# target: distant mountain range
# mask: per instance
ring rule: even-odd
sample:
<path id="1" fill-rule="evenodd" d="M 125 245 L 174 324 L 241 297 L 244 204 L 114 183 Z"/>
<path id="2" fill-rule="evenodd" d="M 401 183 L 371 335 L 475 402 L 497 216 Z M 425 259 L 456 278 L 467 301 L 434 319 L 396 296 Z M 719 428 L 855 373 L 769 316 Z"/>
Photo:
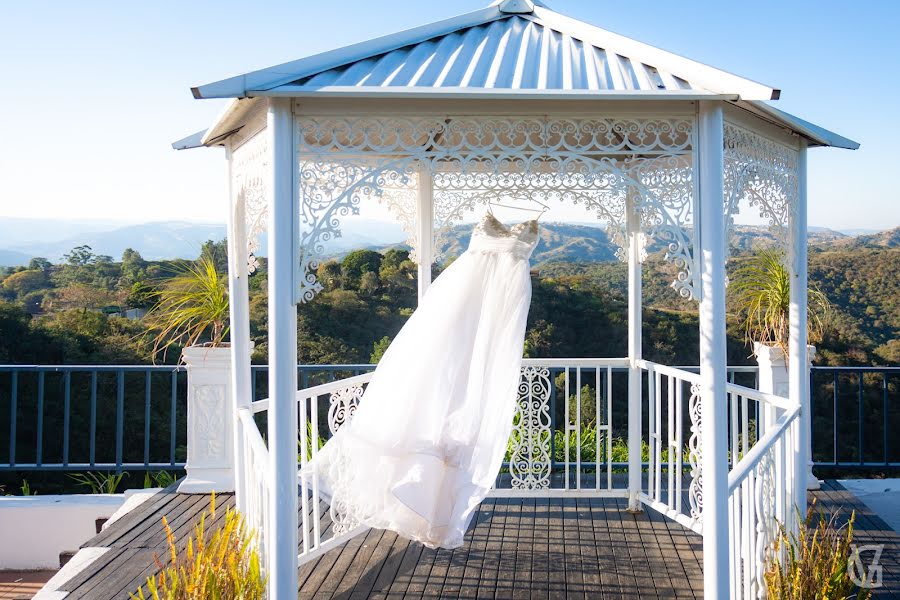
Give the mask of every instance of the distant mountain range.
<path id="1" fill-rule="evenodd" d="M 225 226 L 220 224 L 171 221 L 136 224 L 97 220 L 73 221 L 44 219 L 0 218 L 0 266 L 15 266 L 27 264 L 32 257 L 40 256 L 55 262 L 60 262 L 65 254 L 78 245 L 89 245 L 95 253 L 108 255 L 118 260 L 126 248 L 134 248 L 147 260 L 196 257 L 205 240 L 222 240 L 225 235 Z M 560 223 L 542 223 L 540 241 L 534 255 L 534 264 L 564 261 L 614 261 L 616 248 L 609 238 L 602 224 Z M 383 249 L 402 246 L 406 236 L 398 224 L 356 217 L 345 219 L 342 225 L 342 235 L 326 243 L 326 254 L 339 256 L 358 248 Z M 857 235 L 812 226 L 810 236 L 812 244 L 834 244 L 849 248 L 865 246 L 896 247 L 900 242 L 900 229 Z M 764 227 L 735 226 L 731 244 L 744 250 L 774 244 L 775 237 Z M 439 250 L 445 256 L 459 255 L 468 245 L 472 224 L 464 224 L 454 228 Z M 662 249 L 652 245 L 650 251 Z"/>
<path id="2" fill-rule="evenodd" d="M 532 264 L 536 267 L 547 263 L 566 262 L 601 262 L 614 260 L 617 247 L 610 239 L 605 228 L 595 225 L 547 222 L 541 225 L 539 242 L 532 256 Z M 865 236 L 853 237 L 825 228 L 811 228 L 808 235 L 811 245 L 815 247 L 879 247 L 896 245 L 900 236 L 900 228 Z M 778 242 L 775 236 L 767 227 L 738 225 L 733 228 L 730 243 L 731 247 L 742 250 L 750 250 L 773 246 Z M 459 256 L 469 244 L 473 225 L 469 224 L 455 227 L 438 247 L 440 254 L 445 257 Z M 647 250 L 651 253 L 665 250 L 664 245 L 652 240 Z M 393 246 L 371 247 L 383 251 L 389 247 L 406 246 L 402 244 Z M 338 257 L 344 253 L 335 253 Z"/>
<path id="3" fill-rule="evenodd" d="M 108 255 L 118 260 L 126 248 L 136 249 L 147 261 L 179 258 L 196 258 L 203 243 L 208 240 L 223 240 L 227 232 L 223 224 L 172 221 L 132 224 L 101 221 L 68 221 L 48 219 L 29 219 L 0 217 L 0 266 L 12 266 L 27 265 L 32 257 L 43 257 L 53 262 L 60 262 L 63 256 L 76 246 L 89 245 L 95 254 Z M 354 218 L 345 220 L 341 237 L 333 239 L 325 246 L 328 252 L 346 252 L 355 248 L 374 246 L 400 242 L 406 237 L 400 226 L 392 223 Z M 261 255 L 265 255 L 265 239 L 262 248 Z"/>

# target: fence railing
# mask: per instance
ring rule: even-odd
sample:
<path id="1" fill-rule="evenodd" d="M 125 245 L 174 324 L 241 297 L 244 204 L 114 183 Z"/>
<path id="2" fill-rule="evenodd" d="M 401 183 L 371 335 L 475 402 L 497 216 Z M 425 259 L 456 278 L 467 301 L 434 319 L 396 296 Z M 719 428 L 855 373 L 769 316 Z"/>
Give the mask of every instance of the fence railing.
<path id="1" fill-rule="evenodd" d="M 0 470 L 118 470 L 178 469 L 184 467 L 186 371 L 182 366 L 142 366 L 82 365 L 60 366 L 0 365 Z"/>
<path id="2" fill-rule="evenodd" d="M 812 367 L 810 375 L 812 454 L 814 465 L 821 467 L 883 469 L 900 467 L 900 443 L 890 433 L 900 430 L 900 367 Z"/>
<path id="3" fill-rule="evenodd" d="M 186 420 L 187 370 L 183 365 L 0 365 L 0 471 L 118 471 L 179 470 L 184 468 L 187 442 Z M 298 365 L 298 381 L 308 384 L 339 379 L 351 374 L 373 370 L 374 365 Z M 254 395 L 266 393 L 266 365 L 253 365 Z"/>
<path id="4" fill-rule="evenodd" d="M 27 365 L 0 365 L 0 471 L 158 470 L 184 467 L 186 436 L 186 374 L 184 366 L 79 365 L 61 366 Z M 900 468 L 900 445 L 889 433 L 900 428 L 900 367 L 813 367 L 810 378 L 813 458 L 816 467 L 891 469 Z M 580 471 L 574 467 L 576 445 L 571 439 L 568 448 L 556 449 L 562 427 L 563 393 L 555 385 L 564 369 L 549 367 L 552 390 L 550 408 L 552 445 L 550 469 L 555 473 L 569 464 L 570 476 Z M 371 363 L 340 365 L 298 365 L 298 382 L 301 389 L 372 371 Z M 601 392 L 601 404 L 612 398 L 612 438 L 624 434 L 625 418 L 621 395 L 627 387 L 625 369 L 612 366 L 608 381 L 615 383 L 610 394 L 605 382 L 593 389 Z M 729 383 L 756 388 L 757 368 L 752 366 L 729 367 Z M 267 365 L 253 365 L 253 399 L 267 397 Z M 614 471 L 627 465 L 613 456 L 600 466 Z M 573 369 L 570 373 L 571 394 L 576 393 L 577 377 Z M 595 465 L 582 454 L 580 467 L 593 469 Z M 573 422 L 569 424 L 571 436 L 579 436 Z M 697 367 L 678 367 L 687 372 L 697 372 Z"/>

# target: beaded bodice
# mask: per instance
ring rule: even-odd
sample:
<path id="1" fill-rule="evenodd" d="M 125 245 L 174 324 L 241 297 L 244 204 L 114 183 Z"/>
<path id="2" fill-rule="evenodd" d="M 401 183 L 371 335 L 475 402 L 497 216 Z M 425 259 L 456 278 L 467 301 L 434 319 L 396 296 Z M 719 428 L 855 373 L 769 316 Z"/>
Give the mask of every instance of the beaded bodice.
<path id="1" fill-rule="evenodd" d="M 489 212 L 482 219 L 474 228 L 469 247 L 470 250 L 482 251 L 511 252 L 521 258 L 529 258 L 536 245 L 539 238 L 537 220 L 530 220 L 507 227 Z"/>

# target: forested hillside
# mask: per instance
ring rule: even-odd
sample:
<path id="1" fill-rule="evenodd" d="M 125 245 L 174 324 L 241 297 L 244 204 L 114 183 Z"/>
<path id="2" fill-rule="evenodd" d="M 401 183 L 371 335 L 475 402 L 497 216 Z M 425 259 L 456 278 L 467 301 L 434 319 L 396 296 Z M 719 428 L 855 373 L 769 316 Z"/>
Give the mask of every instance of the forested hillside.
<path id="1" fill-rule="evenodd" d="M 154 290 L 175 272 L 173 261 L 148 261 L 129 248 L 117 262 L 84 246 L 73 249 L 60 265 L 36 258 L 26 267 L 3 270 L 0 279 L 0 363 L 145 363 L 152 360 L 146 322 L 119 317 L 127 308 L 148 308 Z M 626 352 L 625 266 L 614 259 L 614 248 L 601 228 L 577 225 L 545 224 L 533 262 L 533 296 L 526 342 L 528 356 L 623 356 Z M 317 274 L 326 289 L 298 312 L 298 351 L 301 363 L 367 362 L 376 360 L 416 306 L 416 267 L 404 249 L 392 248 L 381 251 L 359 250 L 321 264 Z M 897 230 L 852 241 L 833 236 L 810 247 L 810 279 L 833 303 L 824 339 L 819 342 L 820 362 L 827 364 L 900 364 L 900 276 L 900 249 Z M 697 304 L 681 299 L 669 286 L 675 273 L 654 246 L 644 268 L 645 357 L 676 364 L 697 363 Z M 256 342 L 255 361 L 266 361 L 266 276 L 264 259 L 261 268 L 251 278 L 251 333 Z M 736 364 L 748 362 L 748 353 L 733 316 L 729 318 L 729 361 Z M 459 228 L 443 248 L 448 259 L 459 253 L 468 241 L 467 228 Z M 203 247 L 224 270 L 224 244 L 209 242 Z M 733 249 L 730 270 L 750 255 L 748 250 Z M 178 351 L 156 360 L 176 361 Z M 758 236 L 756 246 L 765 245 L 764 237 Z"/>

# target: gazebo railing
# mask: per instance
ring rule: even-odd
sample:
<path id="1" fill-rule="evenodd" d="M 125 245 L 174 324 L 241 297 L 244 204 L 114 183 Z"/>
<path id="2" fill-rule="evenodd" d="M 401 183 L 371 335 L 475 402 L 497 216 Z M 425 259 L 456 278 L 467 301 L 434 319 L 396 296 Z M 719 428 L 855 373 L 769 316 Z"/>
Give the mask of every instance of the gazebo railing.
<path id="1" fill-rule="evenodd" d="M 563 497 L 568 496 L 627 497 L 627 449 L 625 443 L 629 360 L 620 358 L 582 359 L 527 359 L 523 361 L 514 423 L 502 469 L 491 495 L 509 497 Z M 765 552 L 774 532 L 774 519 L 791 524 L 793 447 L 799 412 L 790 408 L 789 400 L 731 382 L 727 383 L 729 468 L 729 525 L 731 529 L 733 582 L 740 580 L 741 589 L 756 590 Z M 702 534 L 702 504 L 700 378 L 697 372 L 641 360 L 643 417 L 642 488 L 638 496 L 645 505 Z M 323 444 L 352 418 L 374 373 L 367 372 L 298 390 L 298 469 L 302 470 L 314 460 Z M 337 503 L 329 506 L 319 500 L 316 478 L 298 478 L 300 562 L 306 562 L 363 531 Z M 245 456 L 239 489 L 257 497 L 244 504 L 251 524 L 265 531 L 268 522 L 267 449 L 259 428 L 267 417 L 270 400 L 262 399 L 239 411 L 239 449 Z M 753 369 L 737 369 L 728 379 L 742 376 L 756 380 Z M 762 492 L 761 484 L 780 489 L 777 493 Z"/>
<path id="2" fill-rule="evenodd" d="M 240 494 L 240 509 L 248 524 L 257 536 L 262 557 L 265 558 L 268 545 L 265 537 L 270 534 L 268 504 L 271 487 L 269 479 L 269 451 L 254 419 L 254 412 L 246 406 L 237 410 L 237 427 L 236 452 L 241 453 L 243 460 L 239 461 L 241 469 L 236 475 L 236 479 L 240 482 L 238 487 Z M 267 564 L 263 559 L 262 564 Z"/>
<path id="3" fill-rule="evenodd" d="M 731 411 L 748 415 L 747 405 L 752 402 L 761 405 L 764 416 L 760 424 L 765 433 L 750 445 L 745 417 L 742 421 L 742 436 L 739 441 L 731 440 L 732 454 L 739 448 L 741 458 L 735 462 L 733 458 L 728 480 L 729 575 L 732 598 L 756 599 L 764 585 L 764 574 L 771 549 L 780 523 L 789 531 L 795 530 L 797 513 L 806 507 L 797 507 L 794 482 L 795 466 L 805 469 L 805 465 L 798 465 L 805 453 L 797 452 L 801 410 L 799 406 L 787 407 L 785 399 L 761 393 L 729 389 Z"/>
<path id="4" fill-rule="evenodd" d="M 646 483 L 638 498 L 645 504 L 698 533 L 702 530 L 701 516 L 702 492 L 699 481 L 701 448 L 700 415 L 700 375 L 686 370 L 642 360 L 637 365 L 646 372 L 647 422 L 646 442 L 648 458 Z M 685 479 L 686 466 L 691 471 Z"/>

